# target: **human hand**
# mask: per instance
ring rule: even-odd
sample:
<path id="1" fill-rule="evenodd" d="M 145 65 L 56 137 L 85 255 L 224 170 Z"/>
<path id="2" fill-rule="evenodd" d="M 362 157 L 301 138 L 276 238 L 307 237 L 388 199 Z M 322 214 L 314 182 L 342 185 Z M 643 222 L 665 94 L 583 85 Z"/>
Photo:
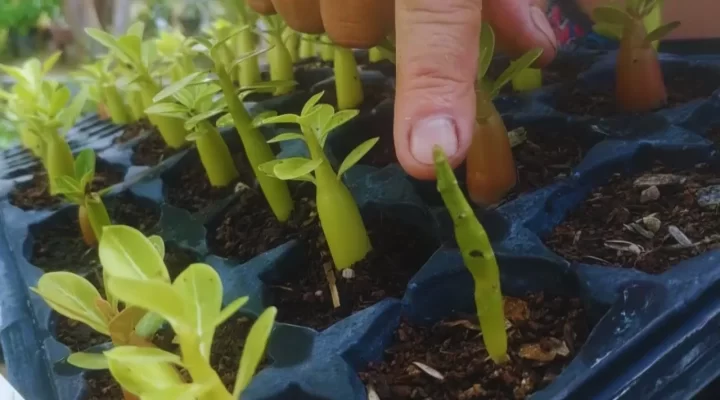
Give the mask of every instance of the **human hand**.
<path id="1" fill-rule="evenodd" d="M 519 56 L 533 48 L 540 47 L 545 50 L 537 65 L 544 66 L 554 58 L 557 45 L 554 34 L 546 18 L 542 0 L 485 0 L 470 0 L 247 0 L 251 7 L 262 14 L 280 13 L 291 28 L 304 33 L 326 33 L 335 43 L 348 47 L 366 48 L 376 45 L 392 30 L 394 21 L 396 43 L 397 77 L 394 130 L 395 147 L 399 162 L 410 175 L 420 179 L 434 178 L 433 145 L 441 145 L 454 167 L 462 162 L 471 143 L 475 120 L 475 84 L 478 54 L 480 25 L 483 18 L 491 23 L 495 31 L 498 47 L 511 56 Z"/>

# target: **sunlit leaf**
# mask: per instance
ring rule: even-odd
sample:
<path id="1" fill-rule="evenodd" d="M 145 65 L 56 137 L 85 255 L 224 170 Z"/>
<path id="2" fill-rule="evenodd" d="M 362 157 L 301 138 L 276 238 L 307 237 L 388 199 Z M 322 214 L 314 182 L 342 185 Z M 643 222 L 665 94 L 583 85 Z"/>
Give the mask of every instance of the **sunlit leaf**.
<path id="1" fill-rule="evenodd" d="M 130 306 L 125 308 L 110 321 L 109 326 L 110 336 L 114 344 L 119 345 L 126 345 L 131 344 L 132 335 L 134 334 L 135 328 L 148 312 L 140 307 Z"/>
<path id="2" fill-rule="evenodd" d="M 194 115 L 194 116 L 186 121 L 184 125 L 187 130 L 191 129 L 201 122 L 205 121 L 225 111 L 220 109 L 212 110 Z"/>
<path id="3" fill-rule="evenodd" d="M 157 251 L 160 256 L 160 257 L 164 259 L 166 250 L 165 243 L 162 237 L 158 235 L 152 235 L 148 237 L 148 239 Z"/>
<path id="4" fill-rule="evenodd" d="M 359 114 L 359 110 L 343 110 L 336 113 L 330 117 L 325 127 L 321 129 L 319 139 L 321 147 L 324 147 L 326 139 L 331 132 L 335 129 L 343 125 L 354 118 Z"/>
<path id="5" fill-rule="evenodd" d="M 233 315 L 249 301 L 249 297 L 245 296 L 237 299 L 232 302 L 221 311 L 216 318 L 214 325 L 217 326 L 221 325 Z"/>
<path id="6" fill-rule="evenodd" d="M 172 364 L 159 362 L 149 363 L 141 363 L 127 362 L 127 359 L 116 360 L 115 353 L 120 347 L 107 351 L 105 354 L 108 360 L 108 366 L 113 377 L 124 389 L 133 394 L 140 396 L 147 392 L 152 393 L 162 389 L 184 384 L 182 379 Z"/>
<path id="7" fill-rule="evenodd" d="M 57 190 L 59 194 L 69 197 L 77 198 L 79 195 L 81 199 L 83 194 L 84 196 L 84 191 L 80 184 L 77 180 L 72 177 L 65 175 L 66 176 L 61 176 L 55 179 L 56 190 Z"/>
<path id="8" fill-rule="evenodd" d="M 339 168 L 337 174 L 339 180 L 344 173 L 362 159 L 372 148 L 379 140 L 379 137 L 369 139 L 362 143 L 350 152 L 350 153 L 344 160 Z"/>
<path id="9" fill-rule="evenodd" d="M 292 140 L 300 140 L 304 141 L 305 137 L 301 134 L 297 133 L 281 133 L 272 138 L 267 141 L 267 143 L 275 143 Z"/>
<path id="10" fill-rule="evenodd" d="M 186 119 L 189 111 L 187 107 L 173 102 L 165 102 L 163 103 L 156 103 L 145 109 L 145 113 L 155 115 L 160 115 L 175 118 Z"/>
<path id="11" fill-rule="evenodd" d="M 182 272 L 172 284 L 186 303 L 187 311 L 185 321 L 192 326 L 192 330 L 197 334 L 200 341 L 200 351 L 207 361 L 210 356 L 210 348 L 215 330 L 215 323 L 221 310 L 223 287 L 219 275 L 213 268 L 206 264 L 197 263 L 191 265 Z"/>
<path id="12" fill-rule="evenodd" d="M 76 157 L 74 161 L 74 172 L 76 180 L 80 181 L 81 186 L 85 187 L 82 181 L 88 175 L 94 176 L 95 172 L 96 164 L 96 160 L 95 153 L 93 149 L 88 148 L 80 151 Z"/>
<path id="13" fill-rule="evenodd" d="M 77 367 L 88 370 L 104 370 L 108 369 L 108 363 L 106 358 L 103 354 L 99 353 L 77 352 L 78 353 L 73 353 L 67 358 L 67 362 Z"/>
<path id="14" fill-rule="evenodd" d="M 85 28 L 85 32 L 92 38 L 117 56 L 123 61 L 128 63 L 132 63 L 132 59 L 129 55 L 125 53 L 123 48 L 119 45 L 118 40 L 112 35 L 106 32 L 99 29 L 93 28 Z"/>
<path id="15" fill-rule="evenodd" d="M 231 114 L 227 113 L 220 117 L 216 122 L 216 126 L 220 128 L 232 126 L 234 126 L 234 121 Z"/>
<path id="16" fill-rule="evenodd" d="M 52 69 L 56 64 L 63 54 L 62 51 L 56 51 L 47 58 L 45 60 L 43 63 L 42 68 L 42 72 L 45 74 L 51 71 Z"/>
<path id="17" fill-rule="evenodd" d="M 484 78 L 491 63 L 494 54 L 495 42 L 495 37 L 494 32 L 490 24 L 484 21 L 481 26 L 481 30 L 479 46 L 479 56 L 477 77 L 478 81 Z"/>
<path id="18" fill-rule="evenodd" d="M 247 61 L 260 55 L 268 52 L 272 47 L 268 46 L 268 47 L 256 50 L 250 53 L 244 54 L 238 58 L 232 61 L 230 69 L 232 70 L 237 67 L 242 63 Z"/>
<path id="19" fill-rule="evenodd" d="M 98 240 L 102 240 L 103 232 L 105 227 L 111 225 L 111 222 L 109 214 L 100 196 L 96 193 L 91 193 L 85 196 L 85 200 L 84 204 L 87 209 L 89 222 L 90 222 L 92 229 Z"/>
<path id="20" fill-rule="evenodd" d="M 161 279 L 169 282 L 169 274 L 162 258 L 151 241 L 139 231 L 129 226 L 116 225 L 106 227 L 99 244 L 99 257 L 104 269 L 113 277 L 122 277 L 136 279 Z"/>
<path id="21" fill-rule="evenodd" d="M 261 126 L 273 124 L 290 123 L 298 123 L 299 119 L 298 115 L 292 114 L 277 115 L 279 116 L 270 117 L 260 121 L 255 122 L 257 127 Z"/>
<path id="22" fill-rule="evenodd" d="M 195 72 L 178 81 L 174 82 L 163 89 L 153 97 L 153 102 L 159 102 L 165 99 L 174 95 L 179 91 L 196 81 L 200 78 L 203 72 Z"/>
<path id="23" fill-rule="evenodd" d="M 529 51 L 519 58 L 511 62 L 509 67 L 502 73 L 494 83 L 490 97 L 494 98 L 500 90 L 503 87 L 525 69 L 531 66 L 543 53 L 543 49 L 537 48 Z"/>
<path id="24" fill-rule="evenodd" d="M 258 318 L 253 325 L 248 335 L 240 362 L 238 371 L 235 382 L 233 393 L 233 398 L 240 398 L 241 393 L 246 389 L 255 373 L 259 364 L 263 359 L 269 338 L 272 331 L 277 311 L 276 307 L 269 307 Z"/>
<path id="25" fill-rule="evenodd" d="M 645 43 L 649 44 L 655 41 L 660 40 L 666 36 L 681 25 L 679 21 L 674 21 L 667 24 L 661 26 L 657 28 L 648 34 L 645 39 Z"/>
<path id="26" fill-rule="evenodd" d="M 109 284 L 110 291 L 114 294 L 122 301 L 136 306 L 157 314 L 169 322 L 177 333 L 186 332 L 191 327 L 186 321 L 184 304 L 183 299 L 169 283 L 157 280 L 141 280 L 112 277 Z"/>
<path id="27" fill-rule="evenodd" d="M 102 298 L 97 289 L 87 279 L 69 272 L 60 271 L 46 273 L 40 277 L 36 288 L 31 288 L 34 292 L 41 296 L 55 311 L 69 318 L 83 323 L 100 333 L 108 335 L 108 321 L 96 305 L 97 299 Z"/>
<path id="28" fill-rule="evenodd" d="M 180 366 L 183 366 L 182 361 L 179 355 L 158 348 L 150 347 L 141 347 L 125 345 L 126 346 L 119 346 L 105 352 L 105 355 L 110 359 L 126 364 L 135 364 L 168 363 Z"/>
<path id="29" fill-rule="evenodd" d="M 273 170 L 275 177 L 282 180 L 292 180 L 308 174 L 312 172 L 324 161 L 320 158 L 313 160 L 297 157 L 292 157 L 279 160 L 279 162 L 274 165 Z"/>
<path id="30" fill-rule="evenodd" d="M 323 96 L 325 92 L 323 91 L 316 94 L 309 99 L 305 104 L 302 110 L 300 115 L 305 115 L 310 112 L 310 111 L 320 100 Z"/>
<path id="31" fill-rule="evenodd" d="M 126 35 L 135 36 L 141 38 L 143 37 L 144 33 L 145 24 L 141 21 L 137 21 L 132 24 L 126 31 Z"/>
<path id="32" fill-rule="evenodd" d="M 252 122 L 253 126 L 257 127 L 261 126 L 261 122 L 266 119 L 277 116 L 277 111 L 273 110 L 267 110 L 269 111 L 264 111 L 260 113 L 254 117 Z"/>

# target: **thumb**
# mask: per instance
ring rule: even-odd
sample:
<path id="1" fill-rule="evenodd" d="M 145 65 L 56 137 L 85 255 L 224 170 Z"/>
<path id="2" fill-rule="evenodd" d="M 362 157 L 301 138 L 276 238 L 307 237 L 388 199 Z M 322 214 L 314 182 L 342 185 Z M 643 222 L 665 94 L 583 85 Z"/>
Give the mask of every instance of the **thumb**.
<path id="1" fill-rule="evenodd" d="M 435 144 L 443 148 L 451 164 L 455 166 L 462 162 L 471 142 L 475 115 L 475 95 L 474 86 L 476 75 L 481 17 L 481 0 L 396 0 L 396 34 L 398 71 L 395 108 L 394 139 L 398 161 L 409 174 L 419 179 L 430 179 L 434 177 L 432 150 Z"/>

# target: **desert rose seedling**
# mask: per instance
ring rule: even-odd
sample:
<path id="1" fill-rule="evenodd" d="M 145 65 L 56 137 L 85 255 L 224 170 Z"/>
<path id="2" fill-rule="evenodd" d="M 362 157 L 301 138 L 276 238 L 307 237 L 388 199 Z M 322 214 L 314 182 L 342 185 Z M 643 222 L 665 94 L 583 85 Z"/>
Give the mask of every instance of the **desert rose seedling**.
<path id="1" fill-rule="evenodd" d="M 316 44 L 316 48 L 319 54 L 321 60 L 325 62 L 332 62 L 334 59 L 334 53 L 335 49 L 333 44 L 329 37 L 325 34 L 318 37 L 318 43 Z"/>
<path id="2" fill-rule="evenodd" d="M 298 56 L 300 60 L 306 60 L 311 58 L 315 56 L 315 51 L 316 53 L 315 46 L 316 39 L 313 35 L 307 34 L 300 34 L 300 41 L 299 54 Z"/>
<path id="3" fill-rule="evenodd" d="M 139 85 L 144 107 L 147 108 L 153 104 L 153 97 L 162 89 L 156 73 L 163 60 L 159 56 L 154 41 L 143 42 L 144 25 L 139 22 L 129 26 L 127 33 L 116 38 L 110 34 L 101 30 L 90 28 L 86 29 L 87 34 L 100 44 L 107 48 L 112 56 L 124 70 L 129 80 Z M 185 138 L 187 134 L 180 120 L 157 115 L 149 116 L 150 122 L 157 128 L 167 145 L 172 148 L 180 148 L 186 144 Z"/>
<path id="4" fill-rule="evenodd" d="M 92 192 L 90 187 L 95 175 L 96 158 L 93 149 L 83 149 L 74 160 L 74 174 L 59 177 L 56 184 L 59 193 L 69 201 L 78 205 L 78 219 L 83 239 L 88 246 L 96 246 L 102 234 L 104 227 L 110 225 L 111 221 L 107 210 L 101 197 L 110 190 L 106 189 L 96 192 Z"/>
<path id="5" fill-rule="evenodd" d="M 656 28 L 647 34 L 646 23 L 653 27 L 658 21 L 654 14 L 661 4 L 662 0 L 633 0 L 627 2 L 624 8 L 617 6 L 606 6 L 596 7 L 593 11 L 593 18 L 596 22 L 595 30 L 603 34 L 620 39 L 620 48 L 617 54 L 616 69 L 616 87 L 615 91 L 616 99 L 621 111 L 630 112 L 645 112 L 662 107 L 667 103 L 667 94 L 662 71 L 656 50 L 653 44 L 667 35 L 681 24 L 677 21 L 671 22 Z"/>
<path id="6" fill-rule="evenodd" d="M 270 307 L 263 312 L 254 323 L 247 337 L 232 393 L 228 392 L 217 373 L 210 364 L 211 349 L 216 328 L 238 311 L 248 301 L 247 297 L 239 298 L 222 309 L 223 286 L 219 276 L 213 268 L 205 264 L 192 264 L 171 283 L 163 279 L 146 280 L 125 274 L 121 275 L 108 271 L 110 278 L 109 290 L 121 300 L 159 316 L 170 324 L 176 335 L 175 341 L 180 346 L 180 355 L 154 348 L 130 345 L 117 347 L 104 353 L 111 373 L 124 390 L 141 398 L 165 399 L 188 398 L 203 400 L 237 400 L 249 384 L 264 355 L 277 312 L 276 308 Z M 192 381 L 187 383 L 179 373 L 178 366 L 188 372 Z"/>
<path id="7" fill-rule="evenodd" d="M 493 30 L 489 24 L 483 23 L 481 28 L 480 49 L 476 87 L 476 124 L 472 142 L 468 154 L 466 163 L 467 173 L 467 187 L 472 201 L 479 205 L 489 206 L 499 201 L 516 184 L 516 172 L 508 133 L 503 121 L 492 101 L 504 85 L 511 81 L 521 71 L 533 64 L 542 53 L 542 49 L 532 50 L 511 63 L 509 67 L 493 82 L 486 78 L 486 74 L 493 56 L 495 42 Z"/>
<path id="8" fill-rule="evenodd" d="M 262 16 L 267 29 L 266 34 L 267 39 L 271 47 L 268 52 L 268 61 L 270 65 L 270 78 L 274 81 L 292 81 L 294 78 L 294 70 L 291 55 L 283 38 L 283 34 L 287 26 L 279 15 Z M 281 86 L 276 90 L 275 95 L 283 95 L 292 92 L 294 86 Z"/>
<path id="9" fill-rule="evenodd" d="M 252 91 L 272 89 L 274 91 L 277 87 L 285 85 L 294 85 L 294 81 L 264 83 L 249 87 L 240 88 L 239 94 L 231 78 L 241 63 L 250 57 L 256 57 L 268 49 L 259 50 L 253 53 L 244 55 L 230 63 L 226 61 L 222 50 L 225 43 L 247 27 L 242 27 L 231 31 L 225 37 L 217 38 L 198 37 L 194 38 L 201 54 L 210 59 L 213 65 L 212 71 L 216 76 L 216 82 L 221 88 L 228 112 L 227 116 L 222 117 L 218 120 L 218 124 L 226 124 L 228 120 L 232 121 L 240 137 L 249 162 L 256 175 L 259 184 L 273 212 L 279 221 L 287 221 L 293 208 L 293 204 L 289 189 L 286 183 L 258 172 L 258 166 L 274 159 L 274 154 L 259 129 L 253 125 L 253 121 L 241 100 Z"/>
<path id="10" fill-rule="evenodd" d="M 290 59 L 294 64 L 300 60 L 299 56 L 300 34 L 288 26 L 287 25 L 283 32 L 282 39 L 290 55 Z"/>
<path id="11" fill-rule="evenodd" d="M 356 60 L 352 50 L 343 47 L 327 44 L 334 47 L 333 65 L 333 69 L 335 77 L 337 105 L 339 110 L 347 110 L 356 108 L 360 106 L 364 99 L 364 95 L 361 81 L 359 75 Z"/>
<path id="12" fill-rule="evenodd" d="M 270 143 L 296 139 L 304 141 L 309 149 L 310 159 L 296 157 L 271 161 L 260 166 L 261 171 L 280 180 L 297 180 L 313 182 L 317 188 L 316 201 L 320 222 L 337 270 L 343 270 L 362 260 L 371 249 L 371 244 L 358 207 L 351 193 L 342 180 L 343 174 L 360 160 L 377 142 L 378 138 L 369 139 L 358 146 L 344 159 L 336 174 L 323 151 L 328 135 L 335 129 L 358 115 L 358 110 L 345 110 L 337 112 L 331 105 L 318 103 L 324 92 L 312 96 L 304 106 L 300 115 L 289 114 L 269 117 L 257 122 L 260 125 L 282 123 L 291 123 L 298 124 L 302 133 L 283 133 L 270 140 Z"/>
<path id="13" fill-rule="evenodd" d="M 150 115 L 161 115 L 171 118 L 179 118 L 185 121 L 185 129 L 190 132 L 186 140 L 195 142 L 201 162 L 212 186 L 217 187 L 227 186 L 238 178 L 239 174 L 231 155 L 229 148 L 216 127 L 209 119 L 225 112 L 225 98 L 215 99 L 221 89 L 218 85 L 211 83 L 197 83 L 206 79 L 206 74 L 195 72 L 167 87 L 154 98 L 155 104 L 144 111 Z"/>
<path id="14" fill-rule="evenodd" d="M 191 41 L 178 30 L 169 32 L 165 31 L 160 32 L 160 36 L 155 41 L 155 47 L 158 53 L 165 61 L 168 66 L 168 74 L 172 81 L 178 81 L 197 70 L 193 62 L 197 56 L 197 52 L 193 49 Z"/>
<path id="15" fill-rule="evenodd" d="M 501 293 L 499 268 L 488 236 L 458 185 L 457 180 L 442 149 L 436 145 L 434 149 L 434 158 L 437 180 L 437 188 L 453 221 L 455 237 L 461 253 L 463 261 L 473 278 L 474 284 L 474 299 L 484 342 L 491 359 L 496 363 L 500 364 L 508 361 L 507 350 L 507 334 L 505 328 L 505 320 L 502 293 Z"/>
<path id="16" fill-rule="evenodd" d="M 164 320 L 156 314 L 148 313 L 146 309 L 130 304 L 121 305 L 118 297 L 113 295 L 109 287 L 111 276 L 130 277 L 137 282 L 148 280 L 159 282 L 169 282 L 170 278 L 164 262 L 164 244 L 161 238 L 157 236 L 146 237 L 140 232 L 128 226 L 109 226 L 104 229 L 99 248 L 101 262 L 103 266 L 103 280 L 105 297 L 86 279 L 76 274 L 64 271 L 46 273 L 40 277 L 36 287 L 30 289 L 41 296 L 54 311 L 66 317 L 84 324 L 101 334 L 108 336 L 114 346 L 135 346 L 145 348 L 153 348 L 152 339 Z M 110 360 L 101 353 L 89 352 L 77 352 L 70 355 L 67 360 L 71 364 L 84 369 L 97 370 L 108 369 Z M 137 400 L 137 396 L 131 392 L 124 390 L 125 400 Z M 164 373 L 174 373 L 174 369 L 164 367 Z"/>
<path id="17" fill-rule="evenodd" d="M 104 57 L 93 63 L 81 66 L 80 70 L 74 74 L 82 84 L 87 86 L 90 99 L 95 103 L 100 114 L 106 114 L 105 117 L 109 117 L 113 123 L 121 125 L 133 122 L 133 116 L 125 103 L 122 95 L 118 87 L 118 82 L 117 77 L 111 70 L 112 59 L 108 57 Z"/>
<path id="18" fill-rule="evenodd" d="M 257 22 L 258 16 L 249 6 L 245 0 L 225 0 L 224 2 L 227 12 L 232 14 L 235 18 L 233 21 L 234 25 L 240 27 L 248 27 L 237 34 L 231 41 L 231 46 L 237 55 L 249 54 L 255 51 L 257 45 L 258 37 L 253 28 Z M 261 76 L 258 57 L 254 57 L 247 59 L 238 66 L 238 81 L 241 87 L 245 86 L 254 85 L 261 82 Z"/>

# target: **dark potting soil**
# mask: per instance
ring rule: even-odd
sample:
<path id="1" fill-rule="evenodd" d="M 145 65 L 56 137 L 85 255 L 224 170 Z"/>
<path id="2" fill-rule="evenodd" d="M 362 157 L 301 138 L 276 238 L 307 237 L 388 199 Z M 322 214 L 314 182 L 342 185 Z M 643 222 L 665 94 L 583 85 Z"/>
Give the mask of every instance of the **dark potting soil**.
<path id="1" fill-rule="evenodd" d="M 335 151 L 340 159 L 344 159 L 356 146 L 371 138 L 380 138 L 373 148 L 360 160 L 359 164 L 381 168 L 398 162 L 394 145 L 393 128 L 393 114 L 384 110 L 378 110 L 380 112 L 365 116 L 362 123 L 362 128 L 349 131 L 336 140 L 331 139 Z"/>
<path id="2" fill-rule="evenodd" d="M 542 188 L 570 175 L 573 168 L 580 163 L 586 152 L 591 147 L 590 143 L 582 143 L 572 136 L 560 134 L 552 131 L 546 131 L 542 128 L 534 126 L 526 129 L 527 139 L 522 143 L 513 148 L 513 155 L 517 170 L 517 183 L 513 190 L 507 195 L 504 201 L 512 200 L 521 194 L 526 193 Z"/>
<path id="3" fill-rule="evenodd" d="M 430 328 L 415 326 L 403 321 L 394 336 L 395 342 L 387 351 L 383 362 L 369 365 L 359 376 L 365 383 L 372 386 L 382 400 L 426 399 L 441 400 L 467 400 L 471 399 L 508 400 L 524 399 L 551 383 L 569 363 L 586 340 L 589 328 L 580 299 L 547 298 L 541 294 L 532 294 L 525 299 L 505 298 L 506 317 L 509 322 L 508 335 L 508 350 L 509 362 L 503 365 L 497 365 L 490 360 L 481 336 L 476 317 L 444 320 Z M 421 370 L 426 365 L 442 375 L 442 381 Z"/>
<path id="4" fill-rule="evenodd" d="M 123 131 L 123 133 L 115 139 L 115 143 L 121 144 L 129 142 L 143 134 L 145 132 L 150 132 L 151 135 L 155 134 L 159 134 L 154 126 L 150 123 L 148 119 L 144 118 L 140 120 L 127 125 Z"/>
<path id="5" fill-rule="evenodd" d="M 236 185 L 240 182 L 251 186 L 255 181 L 255 177 L 247 159 L 242 151 L 232 156 L 240 176 L 235 181 L 224 187 L 212 187 L 202 164 L 197 158 L 187 163 L 177 171 L 177 176 L 169 177 L 164 180 L 168 203 L 174 206 L 185 209 L 191 212 L 198 212 L 218 201 L 226 198 L 234 192 Z"/>
<path id="6" fill-rule="evenodd" d="M 619 111 L 615 97 L 615 89 L 614 82 L 608 82 L 603 90 L 593 91 L 574 85 L 567 86 L 554 94 L 555 108 L 559 111 L 574 114 L 604 117 L 627 114 Z M 665 108 L 670 108 L 684 104 L 694 100 L 710 97 L 715 89 L 720 88 L 720 72 L 700 67 L 691 67 L 680 71 L 676 71 L 672 74 L 665 74 L 664 78 L 668 96 L 668 100 Z"/>
<path id="7" fill-rule="evenodd" d="M 626 178 L 616 173 L 608 184 L 595 190 L 580 208 L 571 214 L 564 223 L 555 228 L 545 242 L 550 248 L 569 260 L 634 268 L 652 274 L 662 273 L 678 263 L 713 248 L 720 247 L 720 220 L 716 209 L 701 207 L 698 203 L 703 188 L 720 183 L 717 172 L 704 165 L 700 165 L 690 169 L 678 170 L 659 164 L 646 173 Z M 654 187 L 648 188 L 649 182 L 638 186 L 636 179 L 641 178 L 647 181 L 648 177 L 665 180 L 665 184 L 656 183 Z M 691 245 L 682 245 L 683 236 L 690 240 Z"/>
<path id="8" fill-rule="evenodd" d="M 307 230 L 303 234 L 308 248 L 307 259 L 309 263 L 306 270 L 300 269 L 298 276 L 270 287 L 274 300 L 273 304 L 278 307 L 278 321 L 310 327 L 320 331 L 352 313 L 366 308 L 386 298 L 401 298 L 411 277 L 422 267 L 436 248 L 432 241 L 418 233 L 417 229 L 381 213 L 375 213 L 364 219 L 374 249 L 366 258 L 353 266 L 355 276 L 350 280 L 345 279 L 336 273 L 337 288 L 342 306 L 334 310 L 325 268 L 335 269 L 320 225 L 316 222 L 307 225 Z"/>
<path id="9" fill-rule="evenodd" d="M 97 267 L 99 262 L 96 250 L 88 247 L 82 239 L 78 224 L 77 209 L 73 208 L 71 213 L 65 213 L 57 218 L 30 228 L 33 236 L 33 245 L 30 262 L 46 272 L 55 271 L 69 271 L 77 273 L 85 273 Z M 131 195 L 127 194 L 112 199 L 106 203 L 111 219 L 115 224 L 128 225 L 146 233 L 156 225 L 160 217 L 159 210 L 139 201 Z"/>
<path id="10" fill-rule="evenodd" d="M 11 191 L 9 195 L 10 203 L 15 206 L 24 210 L 53 209 L 58 208 L 65 200 L 60 196 L 52 196 L 49 192 L 49 184 L 47 174 L 44 169 L 39 169 L 29 181 L 20 183 Z M 123 180 L 123 171 L 101 160 L 97 160 L 95 177 L 91 185 L 91 190 L 97 191 L 122 182 Z"/>
<path id="11" fill-rule="evenodd" d="M 182 150 L 168 147 L 164 140 L 157 130 L 154 130 L 151 134 L 139 141 L 133 148 L 133 153 L 131 157 L 131 161 L 133 165 L 142 166 L 154 166 L 171 156 Z"/>

